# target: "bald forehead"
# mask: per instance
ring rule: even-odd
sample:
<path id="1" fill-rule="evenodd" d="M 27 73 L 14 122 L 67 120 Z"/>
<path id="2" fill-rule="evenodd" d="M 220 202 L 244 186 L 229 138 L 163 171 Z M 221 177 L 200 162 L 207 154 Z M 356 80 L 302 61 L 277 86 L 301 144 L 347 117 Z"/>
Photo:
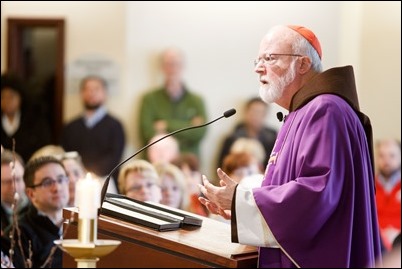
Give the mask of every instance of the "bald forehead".
<path id="1" fill-rule="evenodd" d="M 400 146 L 399 142 L 394 139 L 384 139 L 386 140 L 379 141 L 377 145 L 378 148 L 393 148 L 395 150 L 399 150 L 400 152 Z"/>
<path id="2" fill-rule="evenodd" d="M 165 50 L 162 55 L 162 60 L 165 61 L 182 61 L 183 57 L 183 55 L 181 51 L 177 49 L 171 48 L 166 50 Z"/>
<path id="3" fill-rule="evenodd" d="M 292 44 L 295 39 L 297 36 L 296 32 L 285 26 L 273 26 L 267 33 L 263 38 L 260 44 L 260 49 L 264 50 L 277 49 L 281 48 L 283 50 L 289 50 L 292 48 Z M 285 53 L 285 51 L 269 51 L 267 52 L 274 53 Z M 286 51 L 286 53 L 290 53 L 292 51 Z"/>

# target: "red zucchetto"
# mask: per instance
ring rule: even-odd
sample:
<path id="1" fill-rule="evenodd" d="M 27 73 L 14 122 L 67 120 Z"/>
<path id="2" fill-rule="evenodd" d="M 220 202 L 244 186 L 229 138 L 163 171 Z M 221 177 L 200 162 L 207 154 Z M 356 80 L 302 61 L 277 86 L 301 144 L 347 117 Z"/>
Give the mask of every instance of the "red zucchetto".
<path id="1" fill-rule="evenodd" d="M 289 28 L 297 32 L 305 38 L 313 47 L 317 52 L 320 58 L 321 60 L 322 58 L 322 52 L 320 43 L 318 39 L 313 32 L 305 27 L 296 25 L 287 25 Z"/>

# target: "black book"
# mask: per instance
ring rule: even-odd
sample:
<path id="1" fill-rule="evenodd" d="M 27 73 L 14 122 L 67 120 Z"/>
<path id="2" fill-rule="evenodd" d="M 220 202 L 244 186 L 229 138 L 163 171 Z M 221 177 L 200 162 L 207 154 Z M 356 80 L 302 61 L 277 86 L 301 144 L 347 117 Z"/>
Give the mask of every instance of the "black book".
<path id="1" fill-rule="evenodd" d="M 145 226 L 161 231 L 165 231 L 176 230 L 185 225 L 202 226 L 202 220 L 194 214 L 181 210 L 167 206 L 155 203 L 139 201 L 122 195 L 107 193 L 101 209 L 101 214 L 112 216 L 126 221 Z"/>

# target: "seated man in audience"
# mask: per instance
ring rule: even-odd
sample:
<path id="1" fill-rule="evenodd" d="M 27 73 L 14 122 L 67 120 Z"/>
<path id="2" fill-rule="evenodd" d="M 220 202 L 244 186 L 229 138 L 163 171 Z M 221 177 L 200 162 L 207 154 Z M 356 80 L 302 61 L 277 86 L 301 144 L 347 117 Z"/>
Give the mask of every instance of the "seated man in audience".
<path id="1" fill-rule="evenodd" d="M 75 192 L 75 186 L 77 181 L 81 178 L 85 178 L 87 172 L 82 162 L 82 159 L 79 153 L 75 151 L 66 152 L 61 146 L 49 144 L 37 150 L 30 158 L 33 159 L 42 156 L 53 156 L 62 161 L 67 173 L 67 175 L 69 178 L 69 200 L 68 205 L 69 207 L 74 206 Z M 117 193 L 116 183 L 113 179 L 108 186 L 107 193 Z M 100 178 L 93 174 L 97 178 L 98 178 L 101 184 L 103 184 L 106 178 Z"/>
<path id="2" fill-rule="evenodd" d="M 25 193 L 25 185 L 23 180 L 24 168 L 24 164 L 22 159 L 20 155 L 9 150 L 4 150 L 1 155 L 1 229 L 3 232 L 5 228 L 12 223 L 13 219 L 13 207 L 15 206 L 17 209 L 17 216 L 21 215 L 26 211 L 28 203 L 28 199 Z M 16 193 L 18 194 L 16 198 Z M 19 200 L 14 200 L 17 198 Z"/>
<path id="3" fill-rule="evenodd" d="M 62 211 L 67 204 L 69 199 L 68 178 L 66 172 L 61 162 L 53 156 L 43 156 L 29 161 L 25 167 L 24 180 L 26 187 L 26 192 L 31 202 L 27 211 L 18 221 L 18 226 L 21 233 L 19 236 L 13 224 L 6 231 L 7 236 L 12 232 L 15 242 L 11 242 L 15 254 L 13 258 L 14 265 L 17 267 L 29 267 L 36 268 L 43 267 L 62 268 L 62 251 L 54 245 L 54 240 L 60 239 L 62 235 L 62 226 L 63 222 Z M 22 244 L 22 251 L 18 246 Z M 52 254 L 52 248 L 56 251 Z"/>

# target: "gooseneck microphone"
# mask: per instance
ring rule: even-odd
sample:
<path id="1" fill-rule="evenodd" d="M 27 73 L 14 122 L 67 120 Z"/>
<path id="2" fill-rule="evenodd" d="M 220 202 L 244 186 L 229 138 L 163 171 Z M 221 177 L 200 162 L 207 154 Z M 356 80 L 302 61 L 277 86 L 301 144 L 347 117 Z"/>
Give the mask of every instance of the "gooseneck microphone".
<path id="1" fill-rule="evenodd" d="M 105 198 L 110 179 L 113 174 L 119 167 L 151 146 L 160 141 L 168 137 L 184 131 L 199 128 L 204 127 L 215 122 L 216 121 L 224 117 L 226 118 L 230 117 L 236 113 L 236 110 L 232 108 L 223 113 L 223 115 L 211 121 L 201 125 L 186 127 L 169 133 L 153 142 L 146 145 L 140 149 L 128 158 L 120 163 L 115 167 L 112 170 L 107 177 L 103 185 L 101 192 L 101 208 Z M 101 213 L 99 209 L 98 214 Z"/>

